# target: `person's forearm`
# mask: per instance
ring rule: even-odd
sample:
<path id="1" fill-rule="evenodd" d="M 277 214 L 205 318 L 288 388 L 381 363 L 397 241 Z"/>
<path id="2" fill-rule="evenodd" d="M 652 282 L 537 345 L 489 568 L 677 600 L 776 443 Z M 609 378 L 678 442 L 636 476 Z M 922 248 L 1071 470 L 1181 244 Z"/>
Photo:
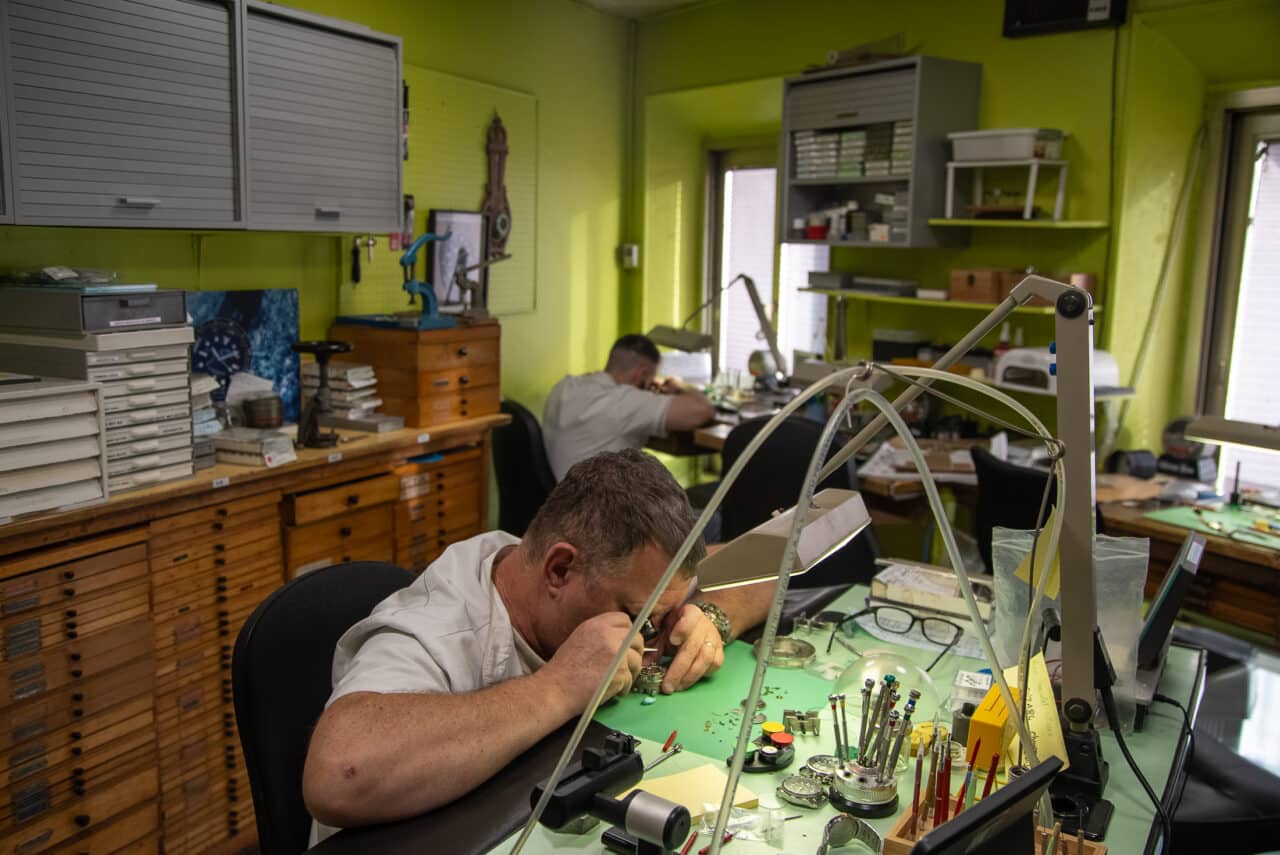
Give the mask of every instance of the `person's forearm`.
<path id="1" fill-rule="evenodd" d="M 360 693 L 340 699 L 323 714 L 313 735 L 304 773 L 304 794 L 309 810 L 320 822 L 344 828 L 412 816 L 446 804 L 472 790 L 576 713 L 539 673 L 475 692 L 454 694 L 396 693 L 392 694 Z"/>
<path id="2" fill-rule="evenodd" d="M 697 594 L 696 599 L 714 604 L 723 610 L 729 618 L 732 634 L 735 638 L 747 630 L 763 622 L 767 616 L 777 587 L 775 580 L 754 584 Z"/>

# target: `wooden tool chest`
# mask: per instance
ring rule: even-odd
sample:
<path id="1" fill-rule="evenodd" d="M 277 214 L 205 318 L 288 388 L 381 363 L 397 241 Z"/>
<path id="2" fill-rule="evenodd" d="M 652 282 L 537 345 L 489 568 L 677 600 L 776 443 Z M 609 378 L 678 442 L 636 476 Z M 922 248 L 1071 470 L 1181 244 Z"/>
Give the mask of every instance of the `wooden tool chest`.
<path id="1" fill-rule="evenodd" d="M 413 429 L 375 437 L 343 454 L 302 451 L 298 463 L 271 470 L 218 466 L 199 485 L 165 484 L 95 507 L 0 527 L 0 854 L 77 853 L 230 853 L 254 843 L 255 817 L 233 706 L 231 667 L 235 638 L 253 610 L 294 572 L 348 560 L 385 560 L 420 570 L 450 543 L 487 529 L 488 433 L 501 417 L 439 428 L 433 437 Z"/>
<path id="2" fill-rule="evenodd" d="M 337 324 L 330 329 L 329 338 L 352 343 L 351 361 L 372 365 L 378 378 L 378 395 L 383 401 L 381 412 L 404 417 L 406 426 L 426 427 L 499 413 L 500 328 L 495 320 L 445 329 L 420 331 Z"/>

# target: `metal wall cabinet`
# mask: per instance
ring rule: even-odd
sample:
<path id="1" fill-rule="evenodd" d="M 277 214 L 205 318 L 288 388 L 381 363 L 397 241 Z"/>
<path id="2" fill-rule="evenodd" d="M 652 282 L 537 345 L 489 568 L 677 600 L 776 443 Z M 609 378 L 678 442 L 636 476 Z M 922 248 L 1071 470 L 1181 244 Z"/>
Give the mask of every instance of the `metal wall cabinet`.
<path id="1" fill-rule="evenodd" d="M 0 57 L 0 224 L 13 222 L 12 207 L 8 141 L 8 112 L 6 108 L 5 62 Z M 4 33 L 4 8 L 0 5 L 0 33 Z"/>
<path id="2" fill-rule="evenodd" d="M 241 221 L 235 50 L 239 5 L 233 0 L 0 0 L 8 111 L 14 219 L 20 224 L 170 227 L 236 227 Z"/>
<path id="3" fill-rule="evenodd" d="M 250 0 L 244 11 L 244 78 L 248 191 L 248 226 L 252 229 L 397 232 L 401 227 L 401 40 L 330 19 Z"/>
<path id="4" fill-rule="evenodd" d="M 947 132 L 977 128 L 981 75 L 981 65 L 922 56 L 912 56 L 849 69 L 832 70 L 789 79 L 784 82 L 782 160 L 784 164 L 783 215 L 779 220 L 780 240 L 856 247 L 863 246 L 927 247 L 963 244 L 968 235 L 928 226 L 928 217 L 942 215 L 945 193 L 945 165 L 948 155 Z M 812 213 L 851 201 L 892 227 L 887 242 L 856 232 L 814 240 L 797 237 L 792 223 Z M 869 155 L 878 134 L 889 134 L 892 156 L 884 158 L 883 174 L 872 174 Z"/>

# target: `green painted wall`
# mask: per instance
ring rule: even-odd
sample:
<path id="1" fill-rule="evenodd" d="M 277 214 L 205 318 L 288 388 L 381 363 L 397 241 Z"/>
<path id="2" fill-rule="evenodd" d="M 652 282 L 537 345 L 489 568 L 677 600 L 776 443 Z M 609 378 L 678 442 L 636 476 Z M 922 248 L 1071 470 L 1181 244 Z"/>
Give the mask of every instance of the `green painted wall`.
<path id="1" fill-rule="evenodd" d="M 536 310 L 503 318 L 503 392 L 539 411 L 549 386 L 565 373 L 586 371 L 600 363 L 618 330 L 619 277 L 612 253 L 620 235 L 628 113 L 627 22 L 568 0 L 481 0 L 469 3 L 411 3 L 404 0 L 295 0 L 287 5 L 359 23 L 403 38 L 405 63 L 532 94 L 537 100 L 537 140 L 511 138 L 511 146 L 534 145 L 537 150 L 537 211 L 514 211 L 517 223 L 536 224 Z M 340 305 L 371 311 L 403 308 L 398 261 L 382 234 L 357 295 L 348 279 L 349 243 L 337 237 L 287 234 L 0 227 L 0 270 L 58 263 L 118 270 L 124 279 L 156 281 L 163 286 L 196 289 L 298 287 L 304 336 L 322 337 Z M 408 181 L 404 190 L 416 194 L 420 231 L 432 198 Z M 410 153 L 414 153 L 413 134 L 434 120 L 429 109 L 417 108 L 412 115 Z M 482 184 L 458 191 L 481 202 Z M 413 106 L 429 102 L 429 93 L 413 91 Z M 475 155 L 483 164 L 483 136 L 476 138 Z"/>

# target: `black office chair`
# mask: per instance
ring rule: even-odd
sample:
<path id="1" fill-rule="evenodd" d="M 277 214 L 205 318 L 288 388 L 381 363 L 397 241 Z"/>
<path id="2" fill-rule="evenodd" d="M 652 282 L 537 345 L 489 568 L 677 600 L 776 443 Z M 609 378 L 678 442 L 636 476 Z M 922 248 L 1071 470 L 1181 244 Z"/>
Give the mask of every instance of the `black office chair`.
<path id="1" fill-rule="evenodd" d="M 261 852 L 265 855 L 292 855 L 307 850 L 312 819 L 302 797 L 302 775 L 311 732 L 330 694 L 333 653 L 339 637 L 389 595 L 413 582 L 413 573 L 383 562 L 357 562 L 326 567 L 300 576 L 277 590 L 256 608 L 239 633 L 233 654 L 232 675 L 236 720 L 251 787 Z"/>
<path id="2" fill-rule="evenodd" d="M 493 459 L 499 495 L 499 529 L 522 537 L 533 518 L 556 484 L 547 455 L 540 426 L 535 416 L 523 406 L 509 399 L 504 399 L 500 406 L 502 412 L 511 416 L 511 423 L 494 431 L 493 440 Z"/>
<path id="3" fill-rule="evenodd" d="M 791 507 L 799 496 L 808 463 L 817 447 L 822 430 L 821 423 L 793 415 L 784 421 L 764 443 L 729 490 L 721 507 L 723 540 L 727 542 L 770 518 L 774 511 Z M 874 534 L 869 527 L 839 551 L 808 572 L 793 579 L 792 587 L 803 589 L 869 583 L 876 571 L 875 561 L 879 553 Z M 733 466 L 746 447 L 771 418 L 766 416 L 742 422 L 729 433 L 723 451 L 723 472 Z M 819 488 L 857 489 L 856 476 L 846 465 L 819 484 Z M 837 441 L 832 447 L 832 454 L 840 446 Z"/>
<path id="4" fill-rule="evenodd" d="M 971 450 L 977 481 L 977 497 L 975 513 L 975 525 L 979 551 L 988 573 L 993 573 L 992 546 L 993 529 L 998 526 L 1018 530 L 1029 530 L 1035 528 L 1046 481 L 1049 477 L 1048 471 L 1016 465 L 999 459 L 983 448 L 975 446 Z M 1056 502 L 1056 483 L 1050 486 L 1049 504 Z"/>

